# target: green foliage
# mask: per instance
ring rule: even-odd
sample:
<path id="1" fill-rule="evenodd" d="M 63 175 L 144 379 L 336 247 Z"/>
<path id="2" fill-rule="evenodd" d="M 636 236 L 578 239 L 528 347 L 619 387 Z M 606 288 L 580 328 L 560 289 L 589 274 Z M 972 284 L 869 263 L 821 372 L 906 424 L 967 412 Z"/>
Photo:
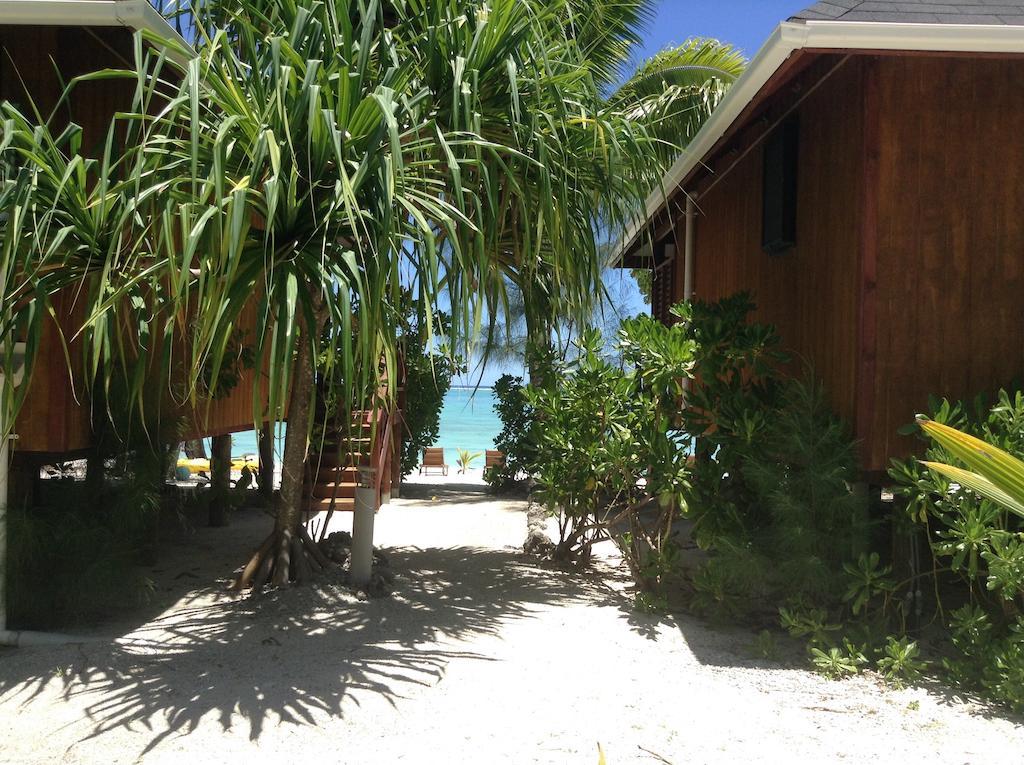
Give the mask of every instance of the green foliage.
<path id="1" fill-rule="evenodd" d="M 769 630 L 765 629 L 760 631 L 751 647 L 753 655 L 759 658 L 770 661 L 776 661 L 779 656 L 779 647 L 774 633 Z"/>
<path id="2" fill-rule="evenodd" d="M 689 405 L 682 415 L 682 425 L 696 443 L 692 487 L 687 498 L 687 516 L 693 520 L 695 541 L 712 555 L 695 577 L 694 607 L 704 611 L 722 610 L 734 616 L 758 608 L 771 609 L 796 596 L 821 605 L 835 604 L 842 593 L 842 570 L 862 550 L 866 529 L 866 501 L 851 488 L 857 476 L 852 440 L 842 422 L 831 412 L 817 383 L 786 379 L 778 369 L 784 358 L 776 349 L 779 341 L 773 329 L 747 320 L 754 307 L 748 296 L 741 294 L 716 303 L 684 305 L 677 309 L 697 347 L 695 372 L 698 382 L 687 396 Z"/>
<path id="3" fill-rule="evenodd" d="M 842 599 L 849 603 L 853 615 L 858 617 L 862 612 L 866 613 L 871 603 L 879 598 L 889 598 L 896 587 L 890 577 L 892 566 L 881 566 L 879 553 L 873 552 L 869 554 L 862 553 L 858 558 L 857 564 L 845 563 L 843 567 L 847 575 L 847 590 Z"/>
<path id="4" fill-rule="evenodd" d="M 844 641 L 843 647 L 833 646 L 825 649 L 814 647 L 810 648 L 811 661 L 817 671 L 832 679 L 838 679 L 850 675 L 857 674 L 868 661 L 862 650 L 848 641 Z"/>
<path id="5" fill-rule="evenodd" d="M 981 691 L 1019 711 L 1024 708 L 1024 623 L 1019 615 L 1024 607 L 1024 522 L 1015 507 L 1024 497 L 1015 487 L 1013 476 L 1024 471 L 1019 455 L 1024 455 L 1024 394 L 1002 390 L 990 407 L 981 396 L 969 403 L 932 401 L 931 418 L 919 418 L 918 428 L 929 438 L 924 460 L 893 461 L 890 472 L 906 510 L 906 522 L 924 528 L 934 557 L 946 565 L 962 586 L 953 596 L 968 603 L 948 613 L 949 641 L 955 652 L 941 663 L 951 678 L 964 686 Z"/>
<path id="6" fill-rule="evenodd" d="M 636 281 L 637 287 L 645 304 L 650 305 L 652 296 L 652 273 L 650 269 L 632 269 L 631 274 Z"/>
<path id="7" fill-rule="evenodd" d="M 493 486 L 500 489 L 508 485 L 522 475 L 528 475 L 536 457 L 534 410 L 528 399 L 522 378 L 506 374 L 496 380 L 493 390 L 495 400 L 494 409 L 502 423 L 502 428 L 495 440 L 495 447 L 505 455 L 504 466 L 489 468 L 485 473 L 485 479 Z"/>
<path id="8" fill-rule="evenodd" d="M 904 681 L 916 681 L 928 667 L 928 663 L 920 658 L 920 650 L 916 641 L 911 640 L 905 636 L 888 636 L 882 655 L 877 662 L 877 667 L 880 673 L 890 682 L 898 687 L 902 685 Z"/>
<path id="9" fill-rule="evenodd" d="M 420 316 L 411 298 L 407 296 L 405 317 L 401 329 L 400 339 L 405 370 L 405 407 L 403 413 L 404 435 L 401 462 L 403 476 L 410 474 L 419 464 L 423 449 L 434 445 L 439 437 L 440 417 L 445 397 L 450 389 L 453 376 L 464 369 L 461 360 L 455 357 L 443 339 L 450 325 L 448 314 L 441 313 L 435 316 L 437 338 L 429 340 L 425 325 L 425 319 Z"/>
<path id="10" fill-rule="evenodd" d="M 45 502 L 42 506 L 13 505 L 8 508 L 8 623 L 16 629 L 50 629 L 66 627 L 101 617 L 120 605 L 143 602 L 149 595 L 152 584 L 138 572 L 138 563 L 151 560 L 159 508 L 159 495 L 149 476 L 145 458 L 132 457 L 126 474 L 98 500 L 91 487 L 71 480 L 47 481 L 44 485 Z"/>
<path id="11" fill-rule="evenodd" d="M 241 380 L 244 373 L 253 369 L 255 358 L 253 348 L 245 343 L 245 330 L 236 330 L 228 339 L 223 359 L 220 364 L 218 377 L 213 380 L 212 365 L 208 363 L 203 366 L 200 386 L 205 395 L 213 399 L 220 399 L 228 396 Z"/>
<path id="12" fill-rule="evenodd" d="M 457 465 L 459 466 L 460 472 L 464 472 L 472 467 L 472 463 L 484 454 L 481 452 L 473 452 L 460 448 L 457 451 Z"/>
<path id="13" fill-rule="evenodd" d="M 694 539 L 706 550 L 722 538 L 740 541 L 748 537 L 747 522 L 757 503 L 753 492 L 742 475 L 742 461 L 756 446 L 773 410 L 777 407 L 779 376 L 775 366 L 784 359 L 777 350 L 778 338 L 771 327 L 748 322 L 748 317 L 755 307 L 747 294 L 740 294 L 715 303 L 695 302 L 675 308 L 697 346 L 694 375 L 699 381 L 687 395 L 688 405 L 682 414 L 682 428 L 695 440 L 693 485 L 688 498 L 688 515 L 694 524 Z"/>
<path id="14" fill-rule="evenodd" d="M 254 0 L 214 0 L 191 4 L 192 48 L 141 33 L 128 67 L 84 78 L 123 81 L 134 100 L 111 121 L 99 158 L 85 153 L 78 125 L 56 134 L 10 104 L 2 105 L 0 211 L 8 222 L 0 255 L 0 352 L 10 357 L 14 339 L 25 339 L 28 373 L 55 294 L 75 288 L 86 326 L 65 326 L 64 337 L 81 337 L 86 384 L 110 385 L 111 359 L 169 355 L 165 368 L 181 369 L 181 398 L 196 404 L 237 357 L 230 341 L 244 317 L 255 314 L 250 347 L 267 384 L 254 387 L 253 423 L 290 418 L 280 518 L 285 525 L 297 523 L 301 458 L 312 429 L 303 413 L 317 394 L 313 371 L 326 388 L 345 386 L 350 404 L 361 407 L 385 376 L 389 396 L 395 393 L 402 282 L 414 284 L 428 346 L 441 305 L 452 312 L 451 345 L 472 339 L 483 318 L 507 306 L 506 282 L 529 290 L 528 322 L 543 333 L 554 317 L 587 320 L 600 296 L 602 261 L 595 231 L 617 231 L 631 223 L 680 147 L 658 136 L 673 127 L 685 138 L 743 66 L 734 51 L 711 41 L 679 50 L 645 68 L 643 79 L 614 102 L 607 97 L 637 43 L 647 0 L 523 2 L 341 2 Z M 14 410 L 23 391 L 12 391 L 1 404 Z M 670 87 L 649 95 L 646 86 L 660 78 Z M 140 396 L 141 377 L 128 386 L 128 396 Z"/>
<path id="15" fill-rule="evenodd" d="M 537 481 L 536 495 L 559 520 L 561 536 L 556 556 L 588 559 L 592 544 L 610 538 L 618 544 L 633 575 L 643 590 L 656 591 L 675 570 L 677 553 L 672 538 L 673 521 L 678 515 L 688 483 L 687 444 L 675 425 L 685 381 L 691 374 L 694 345 L 682 325 L 667 327 L 647 316 L 624 321 L 615 348 L 625 367 L 614 366 L 603 355 L 604 342 L 598 331 L 585 331 L 577 340 L 574 360 L 557 367 L 545 386 L 526 390 L 536 423 L 532 435 L 537 449 L 532 471 Z"/>
<path id="16" fill-rule="evenodd" d="M 824 647 L 832 644 L 831 633 L 839 631 L 840 625 L 828 623 L 828 614 L 824 609 L 810 607 L 798 602 L 788 607 L 779 608 L 780 625 L 793 637 L 806 640 L 810 647 Z"/>

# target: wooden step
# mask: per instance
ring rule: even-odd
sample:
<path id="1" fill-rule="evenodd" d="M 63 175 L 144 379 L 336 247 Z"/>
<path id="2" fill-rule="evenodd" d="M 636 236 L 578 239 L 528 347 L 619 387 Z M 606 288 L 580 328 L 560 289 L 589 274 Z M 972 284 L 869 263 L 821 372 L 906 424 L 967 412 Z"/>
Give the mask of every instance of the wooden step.
<path id="1" fill-rule="evenodd" d="M 355 482 L 343 482 L 339 483 L 329 482 L 318 482 L 313 486 L 312 493 L 314 498 L 321 499 L 319 498 L 329 499 L 333 497 L 340 498 L 353 498 L 357 487 Z"/>
<path id="2" fill-rule="evenodd" d="M 333 502 L 333 509 L 337 512 L 350 512 L 354 510 L 354 498 L 339 498 L 334 500 L 321 498 L 313 498 L 307 500 L 304 504 L 304 510 L 308 512 L 325 512 L 330 510 Z"/>
<path id="3" fill-rule="evenodd" d="M 369 450 L 372 445 L 370 437 L 338 438 L 328 436 L 322 444 L 318 443 L 313 444 L 314 449 L 325 453 L 342 450 L 342 451 L 365 452 Z"/>
<path id="4" fill-rule="evenodd" d="M 329 469 L 342 467 L 345 468 L 354 468 L 360 466 L 370 466 L 370 458 L 366 455 L 350 454 L 352 453 L 339 454 L 335 452 L 327 452 L 320 454 L 311 454 L 307 462 L 309 466 Z"/>
<path id="5" fill-rule="evenodd" d="M 344 467 L 333 465 L 320 464 L 318 468 L 315 462 L 309 465 L 309 473 L 312 474 L 315 470 L 315 483 L 357 483 L 359 478 L 358 469 L 354 467 Z"/>

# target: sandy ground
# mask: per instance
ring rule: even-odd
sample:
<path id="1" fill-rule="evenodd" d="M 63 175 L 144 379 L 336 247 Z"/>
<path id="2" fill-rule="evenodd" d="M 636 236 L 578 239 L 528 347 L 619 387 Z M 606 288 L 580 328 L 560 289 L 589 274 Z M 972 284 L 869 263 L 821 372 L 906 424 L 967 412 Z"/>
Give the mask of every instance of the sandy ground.
<path id="1" fill-rule="evenodd" d="M 0 651 L 0 763 L 223 763 L 283 761 L 310 763 L 596 763 L 599 742 L 610 763 L 798 762 L 1005 763 L 1024 762 L 1024 731 L 1011 716 L 957 701 L 940 689 L 887 690 L 870 677 L 833 683 L 801 669 L 752 659 L 750 633 L 718 631 L 691 617 L 658 618 L 633 612 L 621 570 L 605 561 L 588 577 L 552 569 L 518 553 L 525 526 L 523 502 L 494 500 L 475 483 L 413 483 L 377 516 L 377 536 L 399 574 L 396 596 L 368 602 L 325 582 L 253 599 L 233 599 L 218 585 L 266 531 L 268 520 L 255 512 L 238 512 L 228 529 L 202 529 L 170 549 L 156 570 L 154 600 L 148 607 L 95 631 L 96 641 L 77 647 Z"/>

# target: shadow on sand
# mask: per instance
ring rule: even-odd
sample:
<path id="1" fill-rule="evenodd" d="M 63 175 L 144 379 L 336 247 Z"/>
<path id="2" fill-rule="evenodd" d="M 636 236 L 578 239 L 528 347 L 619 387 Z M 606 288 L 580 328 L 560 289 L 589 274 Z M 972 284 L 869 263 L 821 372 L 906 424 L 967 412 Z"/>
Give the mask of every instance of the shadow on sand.
<path id="1" fill-rule="evenodd" d="M 487 659 L 445 647 L 461 637 L 497 633 L 508 620 L 529 618 L 531 608 L 543 604 L 608 603 L 609 591 L 572 575 L 537 567 L 530 558 L 511 552 L 462 547 L 441 549 L 400 548 L 389 553 L 399 575 L 395 597 L 372 601 L 358 600 L 346 588 L 324 581 L 254 599 L 224 600 L 209 605 L 209 590 L 194 593 L 202 605 L 180 607 L 113 642 L 50 650 L 28 650 L 0 657 L 0 703 L 28 705 L 52 683 L 59 683 L 64 699 L 85 699 L 89 740 L 118 727 L 153 731 L 142 753 L 150 751 L 167 738 L 192 733 L 204 717 L 214 712 L 226 731 L 239 724 L 247 725 L 249 739 L 258 740 L 267 720 L 315 725 L 318 712 L 341 717 L 346 699 L 362 704 L 372 696 L 390 703 L 440 681 L 453 658 Z"/>
<path id="2" fill-rule="evenodd" d="M 482 503 L 521 500 L 526 498 L 523 492 L 495 493 L 486 484 L 476 483 L 434 483 L 423 480 L 416 482 L 406 482 L 402 484 L 401 493 L 401 498 L 405 500 L 428 501 L 435 500 L 440 503 L 455 503 L 463 505 L 469 505 Z"/>

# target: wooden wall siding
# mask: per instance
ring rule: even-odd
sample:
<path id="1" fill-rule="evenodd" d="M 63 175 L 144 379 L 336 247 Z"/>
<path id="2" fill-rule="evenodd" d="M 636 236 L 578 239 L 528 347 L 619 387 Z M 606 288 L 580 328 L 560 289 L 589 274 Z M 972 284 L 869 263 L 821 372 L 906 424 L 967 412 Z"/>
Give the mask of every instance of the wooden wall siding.
<path id="1" fill-rule="evenodd" d="M 199 402 L 195 408 L 182 413 L 185 431 L 183 438 L 197 438 L 201 436 L 221 435 L 253 429 L 253 411 L 254 389 L 260 380 L 266 380 L 265 373 L 253 369 L 244 371 L 237 385 L 224 397 L 210 401 Z M 252 346 L 255 341 L 255 332 L 257 308 L 255 298 L 243 311 L 239 319 L 243 344 Z"/>
<path id="2" fill-rule="evenodd" d="M 905 454 L 915 448 L 915 441 L 898 436 L 896 429 L 926 407 L 929 394 L 958 398 L 994 389 L 1024 375 L 1024 102 L 1019 90 L 1024 78 L 1024 62 L 1012 60 L 908 57 L 883 59 L 879 64 L 880 134 L 877 367 L 872 463 L 884 463 L 884 456 Z"/>
<path id="3" fill-rule="evenodd" d="M 80 28 L 16 26 L 0 28 L 0 99 L 11 100 L 30 115 L 32 102 L 46 116 L 53 110 L 63 90 L 62 77 L 65 82 L 78 75 L 106 67 L 119 67 L 131 60 L 131 33 L 123 29 L 98 29 L 87 31 Z M 88 406 L 74 392 L 56 324 L 47 323 L 27 398 L 16 422 L 16 451 L 23 452 L 69 453 L 87 448 L 91 442 Z M 58 110 L 52 120 L 56 131 L 72 119 L 83 127 L 83 148 L 102 146 L 110 118 L 116 109 L 129 107 L 132 85 L 109 82 L 83 85 L 69 105 Z M 70 294 L 58 299 L 58 314 L 66 332 L 78 327 L 81 317 Z M 77 358 L 77 350 L 72 348 L 72 359 Z"/>
<path id="4" fill-rule="evenodd" d="M 854 415 L 856 368 L 859 217 L 862 115 L 859 107 L 862 84 L 862 64 L 853 59 L 837 71 L 799 107 L 800 142 L 796 247 L 778 256 L 769 256 L 761 249 L 761 201 L 762 151 L 756 148 L 697 202 L 695 277 L 695 298 L 715 300 L 742 290 L 751 291 L 758 305 L 755 319 L 776 325 L 785 346 L 794 356 L 793 370 L 800 373 L 804 360 L 812 361 L 816 376 L 824 384 L 837 411 L 851 422 Z M 681 299 L 683 288 L 681 267 L 676 274 L 675 294 Z"/>
<path id="5" fill-rule="evenodd" d="M 122 28 L 100 28 L 86 29 L 75 27 L 0 26 L 0 97 L 13 102 L 30 115 L 32 101 L 45 116 L 54 109 L 66 83 L 77 76 L 101 69 L 132 67 L 132 32 Z M 70 101 L 58 110 L 53 123 L 55 128 L 63 127 L 71 119 L 83 127 L 83 148 L 88 152 L 101 148 L 111 116 L 116 110 L 130 107 L 133 83 L 107 80 L 102 82 L 80 84 L 76 88 Z"/>

